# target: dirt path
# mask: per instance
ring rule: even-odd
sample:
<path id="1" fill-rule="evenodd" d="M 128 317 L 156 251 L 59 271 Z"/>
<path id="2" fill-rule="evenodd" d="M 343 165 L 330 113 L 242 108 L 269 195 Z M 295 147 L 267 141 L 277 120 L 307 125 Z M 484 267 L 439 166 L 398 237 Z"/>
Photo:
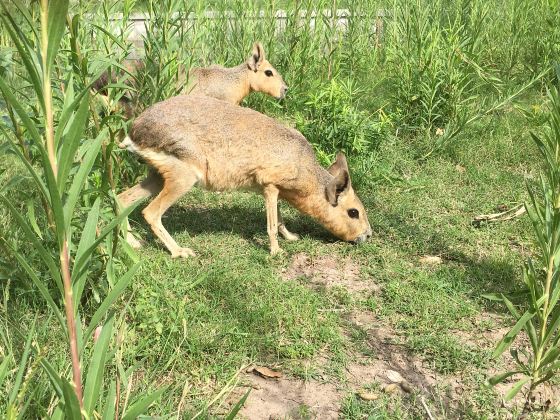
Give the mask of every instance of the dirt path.
<path id="1" fill-rule="evenodd" d="M 361 335 L 366 337 L 364 343 L 367 347 L 367 356 L 349 346 L 344 374 L 342 378 L 330 378 L 323 382 L 313 379 L 305 381 L 301 379 L 283 376 L 279 379 L 261 377 L 254 371 L 243 373 L 240 379 L 240 387 L 229 397 L 230 405 L 241 397 L 249 386 L 252 390 L 240 413 L 240 418 L 254 419 L 337 419 L 343 398 L 353 393 L 358 393 L 368 386 L 374 383 L 379 385 L 381 392 L 429 394 L 440 378 L 433 372 L 423 366 L 421 359 L 408 353 L 394 332 L 380 323 L 370 311 L 354 309 L 343 314 L 343 318 L 347 324 L 342 333 L 351 343 L 350 331 L 359 330 Z M 373 292 L 379 292 L 379 286 L 363 280 L 360 274 L 360 266 L 349 258 L 340 260 L 330 256 L 311 257 L 302 252 L 293 256 L 291 263 L 287 269 L 283 271 L 282 278 L 287 281 L 301 281 L 310 287 L 319 289 L 335 287 L 343 287 L 357 299 L 363 299 Z M 400 379 L 396 384 L 395 375 Z"/>

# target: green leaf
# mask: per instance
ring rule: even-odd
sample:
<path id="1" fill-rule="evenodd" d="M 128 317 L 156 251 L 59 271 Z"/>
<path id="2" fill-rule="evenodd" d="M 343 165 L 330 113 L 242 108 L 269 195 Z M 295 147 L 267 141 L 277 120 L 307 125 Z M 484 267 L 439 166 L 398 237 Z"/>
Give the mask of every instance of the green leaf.
<path id="1" fill-rule="evenodd" d="M 61 378 L 61 382 L 64 399 L 64 405 L 65 419 L 70 420 L 82 420 L 81 412 L 79 402 L 74 388 L 65 378 Z"/>
<path id="2" fill-rule="evenodd" d="M 11 90 L 6 83 L 4 78 L 0 75 L 0 89 L 5 97 L 6 100 L 12 107 L 16 112 L 21 120 L 22 124 L 26 128 L 27 132 L 31 135 L 36 145 L 44 150 L 41 137 L 35 123 L 31 119 L 23 108 L 20 101 L 15 97 Z"/>
<path id="3" fill-rule="evenodd" d="M 109 309 L 110 307 L 122 293 L 129 284 L 134 276 L 141 263 L 137 263 L 121 277 L 99 306 L 90 321 L 89 325 L 84 334 L 84 342 L 87 342 L 94 330 L 99 324 L 101 320 Z"/>
<path id="4" fill-rule="evenodd" d="M 115 413 L 116 391 L 116 381 L 112 381 L 106 398 L 105 404 L 105 408 L 103 412 L 102 420 L 113 420 L 115 417 Z"/>
<path id="5" fill-rule="evenodd" d="M 41 240 L 43 239 L 41 231 L 37 223 L 36 217 L 35 215 L 34 200 L 28 200 L 26 204 L 27 204 L 27 210 L 28 208 L 27 215 L 28 219 L 31 226 L 37 235 Z"/>
<path id="6" fill-rule="evenodd" d="M 502 382 L 509 377 L 510 377 L 516 374 L 521 373 L 521 371 L 510 371 L 508 372 L 499 374 L 492 377 L 488 379 L 488 383 L 492 386 L 494 386 L 497 384 Z"/>
<path id="7" fill-rule="evenodd" d="M 63 243 L 66 237 L 66 225 L 70 226 L 71 219 L 65 219 L 63 209 L 60 192 L 57 185 L 54 173 L 46 152 L 43 148 L 41 151 L 42 167 L 46 180 L 47 187 L 49 194 L 50 203 L 55 223 L 55 228 L 58 246 L 58 249 L 61 250 L 63 246 Z"/>
<path id="8" fill-rule="evenodd" d="M 46 185 L 45 184 L 40 177 L 38 172 L 32 164 L 25 157 L 18 146 L 12 141 L 11 145 L 10 150 L 16 154 L 20 160 L 25 166 L 29 173 L 32 177 L 39 191 L 43 196 L 46 201 L 48 201 L 49 197 Z M 10 137 L 7 132 L 1 124 L 0 126 L 0 130 L 7 138 L 11 138 Z"/>
<path id="9" fill-rule="evenodd" d="M 94 27 L 105 34 L 107 36 L 122 49 L 122 50 L 127 51 L 128 49 L 125 43 L 123 43 L 121 39 L 113 34 L 106 28 L 103 27 L 96 24 L 92 24 L 91 26 Z"/>
<path id="10" fill-rule="evenodd" d="M 17 7 L 18 10 L 25 19 L 26 20 L 29 27 L 33 32 L 35 37 L 35 39 L 39 39 L 39 35 L 35 27 L 36 23 L 28 12 L 29 8 L 21 3 L 19 0 L 11 0 L 13 4 Z"/>
<path id="11" fill-rule="evenodd" d="M 97 198 L 88 213 L 88 216 L 85 224 L 83 228 L 80 240 L 74 259 L 77 260 L 82 258 L 82 256 L 86 250 L 95 240 L 96 231 L 99 215 L 101 199 Z M 83 271 L 79 277 L 75 277 L 75 265 L 72 274 L 72 282 L 74 290 L 74 296 L 75 302 L 80 302 L 85 285 L 87 271 Z M 89 259 L 88 257 L 84 263 L 87 266 Z"/>
<path id="12" fill-rule="evenodd" d="M 235 418 L 242 407 L 246 401 L 251 391 L 250 387 L 247 392 L 244 395 L 236 404 L 232 409 L 228 415 L 227 414 L 226 420 L 231 420 L 235 419 Z"/>
<path id="13" fill-rule="evenodd" d="M 553 336 L 560 326 L 560 307 L 556 307 L 554 313 L 553 311 L 552 316 L 549 324 L 547 327 L 547 329 L 542 345 L 546 345 Z"/>
<path id="14" fill-rule="evenodd" d="M 107 235 L 125 219 L 140 203 L 140 200 L 138 202 L 129 207 L 124 210 L 108 224 L 105 227 L 100 233 L 97 238 L 83 253 L 80 258 L 75 259 L 74 270 L 76 273 L 75 278 L 79 277 L 82 273 L 82 270 L 87 269 L 84 265 L 85 265 L 90 255 L 95 249 L 104 239 L 106 235 Z"/>
<path id="15" fill-rule="evenodd" d="M 44 106 L 43 83 L 39 76 L 40 70 L 40 65 L 32 59 L 36 56 L 27 39 L 7 9 L 5 3 L 1 2 L 7 15 L 0 15 L 0 17 L 9 35 L 12 40 L 27 71 L 31 80 L 33 86 L 43 110 L 44 112 Z"/>
<path id="16" fill-rule="evenodd" d="M 533 312 L 526 311 L 521 318 L 520 317 L 514 326 L 502 339 L 498 344 L 496 348 L 493 353 L 493 357 L 496 358 L 500 356 L 511 344 L 514 340 L 517 335 L 529 320 L 536 314 Z"/>
<path id="17" fill-rule="evenodd" d="M 527 382 L 531 379 L 530 377 L 526 377 L 517 382 L 507 393 L 504 398 L 506 402 L 507 401 L 508 401 L 515 397 L 515 396 Z"/>
<path id="18" fill-rule="evenodd" d="M 93 411 L 98 400 L 102 389 L 102 381 L 105 368 L 105 363 L 107 355 L 107 350 L 112 333 L 114 318 L 110 317 L 102 328 L 100 336 L 94 346 L 93 353 L 89 362 L 86 381 L 84 389 L 84 407 L 87 413 L 93 417 Z"/>
<path id="19" fill-rule="evenodd" d="M 25 370 L 27 366 L 27 361 L 29 357 L 31 350 L 31 346 L 35 331 L 35 327 L 37 316 L 32 323 L 28 334 L 26 340 L 23 353 L 19 364 L 18 371 L 15 378 L 14 382 L 12 385 L 10 394 L 8 398 L 8 406 L 13 405 L 17 397 L 21 387 Z"/>
<path id="20" fill-rule="evenodd" d="M 155 401 L 166 391 L 168 387 L 166 386 L 146 396 L 133 404 L 126 412 L 122 418 L 122 420 L 134 420 L 140 415 L 145 412 L 150 405 Z"/>
<path id="21" fill-rule="evenodd" d="M 85 155 L 78 171 L 72 180 L 72 184 L 68 192 L 64 206 L 64 214 L 67 221 L 71 220 L 75 207 L 86 179 L 89 174 L 98 155 L 101 144 L 106 135 L 107 131 L 106 128 L 99 133 L 96 139 L 89 143 L 89 147 Z"/>
<path id="22" fill-rule="evenodd" d="M 60 155 L 57 182 L 60 190 L 63 190 L 70 170 L 74 162 L 76 152 L 80 144 L 81 139 L 87 123 L 89 112 L 89 94 L 86 94 L 82 100 L 77 111 L 74 115 L 67 132 L 62 137 L 61 151 Z M 63 127 L 58 126 L 58 130 L 63 130 Z"/>
<path id="23" fill-rule="evenodd" d="M 4 384 L 4 380 L 7 375 L 8 371 L 9 364 L 11 356 L 9 352 L 6 356 L 6 353 L 3 358 L 2 362 L 0 365 L 0 384 Z"/>
<path id="24" fill-rule="evenodd" d="M 46 359 L 42 358 L 40 362 L 43 369 L 47 374 L 49 380 L 59 399 L 63 399 L 62 381 L 56 370 L 53 367 Z"/>
<path id="25" fill-rule="evenodd" d="M 61 40 L 65 30 L 66 22 L 66 17 L 68 10 L 68 0 L 49 0 L 48 5 L 48 15 L 47 20 L 48 40 L 46 62 L 46 70 L 48 73 L 55 58 L 60 45 Z"/>
<path id="26" fill-rule="evenodd" d="M 560 355 L 560 348 L 557 347 L 553 347 L 548 350 L 545 354 L 538 368 L 541 368 L 556 361 L 557 360 L 559 355 Z"/>

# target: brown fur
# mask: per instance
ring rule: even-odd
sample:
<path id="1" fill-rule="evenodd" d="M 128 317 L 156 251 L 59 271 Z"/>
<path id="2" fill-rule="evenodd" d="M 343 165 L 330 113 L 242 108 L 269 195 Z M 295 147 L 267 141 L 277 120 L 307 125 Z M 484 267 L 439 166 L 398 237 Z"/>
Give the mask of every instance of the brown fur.
<path id="1" fill-rule="evenodd" d="M 161 217 L 168 208 L 196 184 L 210 190 L 250 189 L 264 195 L 267 213 L 267 226 L 272 254 L 278 252 L 277 232 L 290 240 L 298 237 L 286 230 L 278 211 L 278 199 L 284 199 L 300 211 L 313 217 L 337 237 L 347 241 L 361 242 L 372 234 L 364 207 L 352 189 L 347 163 L 343 154 L 339 154 L 335 163 L 327 171 L 319 165 L 309 142 L 296 130 L 284 126 L 275 120 L 248 108 L 239 107 L 213 98 L 195 95 L 175 97 L 154 105 L 139 116 L 133 124 L 129 137 L 120 145 L 140 154 L 157 172 L 151 173 L 147 180 L 119 195 L 119 201 L 125 206 L 158 192 L 158 196 L 144 209 L 143 214 L 157 236 L 162 240 L 173 256 L 186 256 L 194 254 L 190 249 L 179 247 L 161 224 Z M 348 209 L 358 210 L 359 218 L 350 218 Z"/>

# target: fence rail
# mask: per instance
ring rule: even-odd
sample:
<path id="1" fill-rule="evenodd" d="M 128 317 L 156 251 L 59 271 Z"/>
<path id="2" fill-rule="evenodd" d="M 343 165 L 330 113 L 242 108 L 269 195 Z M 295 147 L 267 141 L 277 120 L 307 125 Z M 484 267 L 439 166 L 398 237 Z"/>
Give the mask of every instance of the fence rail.
<path id="1" fill-rule="evenodd" d="M 317 19 L 329 19 L 332 26 L 343 33 L 348 29 L 349 23 L 352 19 L 361 19 L 368 15 L 364 13 L 354 14 L 348 9 L 338 9 L 334 12 L 330 9 L 322 10 L 300 10 L 297 17 L 301 22 L 306 22 L 312 32 L 315 28 L 317 23 Z M 132 13 L 129 18 L 132 23 L 132 28 L 127 40 L 133 43 L 137 55 L 141 56 L 143 53 L 143 38 L 146 34 L 146 24 L 150 19 L 149 13 Z M 182 19 L 186 22 L 202 19 L 213 20 L 224 20 L 234 21 L 239 19 L 239 14 L 233 11 L 215 11 L 209 10 L 199 14 L 192 12 L 186 13 L 176 12 L 171 15 L 171 19 L 176 20 Z M 294 13 L 285 10 L 279 9 L 271 17 L 270 13 L 261 10 L 257 12 L 249 12 L 243 15 L 243 19 L 250 20 L 260 20 L 273 17 L 276 21 L 276 25 L 275 29 L 277 33 L 281 32 L 286 29 L 289 20 L 294 18 Z M 375 35 L 377 45 L 379 43 L 383 33 L 384 21 L 390 15 L 384 10 L 379 10 L 374 14 L 375 18 L 371 28 L 371 33 Z M 114 14 L 109 19 L 114 22 L 121 22 L 123 18 L 123 14 Z"/>

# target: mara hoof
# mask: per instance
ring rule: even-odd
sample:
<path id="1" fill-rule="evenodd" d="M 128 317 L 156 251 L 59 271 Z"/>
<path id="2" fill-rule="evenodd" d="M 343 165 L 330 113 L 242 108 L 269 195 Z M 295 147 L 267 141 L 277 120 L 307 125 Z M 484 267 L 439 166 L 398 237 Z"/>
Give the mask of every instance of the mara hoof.
<path id="1" fill-rule="evenodd" d="M 177 248 L 176 250 L 172 251 L 171 256 L 173 258 L 184 258 L 193 257 L 196 255 L 193 250 L 189 248 L 183 247 L 185 248 Z"/>
<path id="2" fill-rule="evenodd" d="M 286 226 L 280 226 L 279 228 L 279 232 L 284 239 L 288 241 L 295 241 L 300 239 L 299 235 L 298 235 L 287 230 L 288 229 L 284 227 Z"/>
<path id="3" fill-rule="evenodd" d="M 129 245 L 134 249 L 140 249 L 143 245 L 144 243 L 141 241 L 137 239 L 129 232 L 127 235 L 126 239 Z"/>
<path id="4" fill-rule="evenodd" d="M 270 255 L 273 256 L 282 254 L 284 251 L 278 246 L 274 247 L 271 247 L 270 251 Z"/>

